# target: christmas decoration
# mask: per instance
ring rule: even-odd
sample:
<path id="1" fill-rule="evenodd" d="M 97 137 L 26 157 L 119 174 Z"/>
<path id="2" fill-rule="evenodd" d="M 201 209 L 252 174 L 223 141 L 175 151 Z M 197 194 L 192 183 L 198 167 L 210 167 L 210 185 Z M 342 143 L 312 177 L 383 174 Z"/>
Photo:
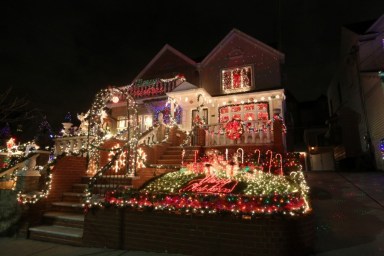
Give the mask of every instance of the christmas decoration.
<path id="1" fill-rule="evenodd" d="M 240 120 L 233 119 L 233 120 L 228 122 L 225 126 L 225 131 L 227 138 L 232 139 L 230 140 L 235 140 L 239 139 L 242 135 L 244 131 L 243 125 L 242 124 Z"/>
<path id="2" fill-rule="evenodd" d="M 222 88 L 223 92 L 228 93 L 241 92 L 248 91 L 251 89 L 252 85 L 252 67 L 250 66 L 244 66 L 246 67 L 242 67 L 231 69 L 224 69 L 222 72 Z"/>
<path id="3" fill-rule="evenodd" d="M 301 171 L 292 172 L 288 175 L 278 175 L 264 172 L 249 162 L 255 156 L 251 156 L 245 160 L 247 164 L 241 165 L 235 161 L 229 163 L 215 150 L 208 150 L 206 155 L 201 162 L 188 164 L 179 171 L 166 174 L 149 182 L 144 188 L 138 191 L 126 188 L 108 192 L 104 201 L 97 201 L 87 200 L 87 207 L 115 205 L 122 207 L 130 207 L 142 210 L 165 211 L 169 213 L 202 214 L 225 214 L 246 215 L 250 217 L 262 214 L 287 214 L 291 215 L 304 214 L 310 211 L 308 200 L 308 187 Z M 275 154 L 274 159 L 280 163 L 279 168 L 286 168 L 281 154 Z M 265 157 L 262 161 L 274 165 L 270 158 Z M 288 165 L 292 164 L 292 158 L 298 155 L 287 155 L 290 161 Z M 228 173 L 228 166 L 233 171 Z M 235 160 L 238 154 L 233 154 Z M 261 161 L 259 153 L 257 160 Z M 268 155 L 274 156 L 272 151 Z"/>

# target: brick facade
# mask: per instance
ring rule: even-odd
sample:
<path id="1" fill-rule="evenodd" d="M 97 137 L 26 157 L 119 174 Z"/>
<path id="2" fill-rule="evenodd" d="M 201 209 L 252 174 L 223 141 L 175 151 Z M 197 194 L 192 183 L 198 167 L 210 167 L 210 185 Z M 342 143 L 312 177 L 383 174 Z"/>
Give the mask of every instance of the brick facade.
<path id="1" fill-rule="evenodd" d="M 314 219 L 312 214 L 296 217 L 287 217 L 267 216 L 249 220 L 226 216 L 193 216 L 168 214 L 160 212 L 135 211 L 123 208 L 92 209 L 85 217 L 85 225 L 83 241 L 85 246 L 117 248 L 132 250 L 178 253 L 193 255 L 289 255 L 306 255 L 312 251 L 315 233 L 314 224 Z"/>

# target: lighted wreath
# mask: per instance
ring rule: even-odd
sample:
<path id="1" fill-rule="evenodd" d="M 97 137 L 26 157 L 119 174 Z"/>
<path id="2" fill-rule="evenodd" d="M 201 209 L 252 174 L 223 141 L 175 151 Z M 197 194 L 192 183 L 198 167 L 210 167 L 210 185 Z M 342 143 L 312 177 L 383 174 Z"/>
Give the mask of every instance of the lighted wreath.
<path id="1" fill-rule="evenodd" d="M 229 121 L 225 126 L 225 132 L 228 139 L 234 140 L 239 139 L 242 135 L 244 131 L 243 126 L 240 120 L 232 119 L 234 120 Z"/>

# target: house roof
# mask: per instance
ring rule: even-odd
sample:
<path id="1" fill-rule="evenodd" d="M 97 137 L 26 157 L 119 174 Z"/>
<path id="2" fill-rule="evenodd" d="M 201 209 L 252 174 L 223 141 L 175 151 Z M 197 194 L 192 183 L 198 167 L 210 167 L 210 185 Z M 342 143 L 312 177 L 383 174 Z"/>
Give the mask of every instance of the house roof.
<path id="1" fill-rule="evenodd" d="M 234 28 L 221 40 L 219 44 L 217 44 L 215 48 L 202 60 L 201 65 L 203 66 L 218 53 L 223 46 L 228 43 L 235 37 L 240 37 L 253 44 L 255 44 L 259 46 L 267 52 L 268 52 L 279 57 L 282 62 L 284 61 L 285 55 L 277 50 L 252 37 L 244 33 L 239 30 Z"/>
<path id="2" fill-rule="evenodd" d="M 378 31 L 381 25 L 384 21 L 384 15 L 383 15 L 376 19 L 368 20 L 356 23 L 344 25 L 344 27 L 359 35 L 361 35 L 379 32 L 380 31 Z"/>
<path id="3" fill-rule="evenodd" d="M 145 72 L 147 72 L 154 64 L 165 52 L 169 51 L 173 53 L 188 63 L 189 63 L 192 65 L 196 66 L 196 62 L 184 54 L 174 48 L 168 44 L 167 44 L 162 47 L 162 48 L 154 57 L 141 71 L 134 79 L 134 81 L 141 78 Z"/>
<path id="4" fill-rule="evenodd" d="M 359 23 L 347 24 L 343 26 L 348 29 L 357 34 L 362 35 L 360 34 L 365 34 L 369 28 L 373 25 L 376 20 L 367 20 L 369 21 L 357 22 Z"/>

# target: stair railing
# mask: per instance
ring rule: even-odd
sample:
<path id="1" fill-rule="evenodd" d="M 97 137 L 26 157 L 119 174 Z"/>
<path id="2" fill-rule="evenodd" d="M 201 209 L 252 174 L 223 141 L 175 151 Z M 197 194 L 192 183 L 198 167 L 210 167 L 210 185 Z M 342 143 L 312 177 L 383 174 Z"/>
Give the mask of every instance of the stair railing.
<path id="1" fill-rule="evenodd" d="M 151 130 L 147 132 L 144 132 L 141 137 L 140 137 L 138 141 L 138 145 L 150 145 L 158 143 L 157 134 L 159 127 L 158 125 L 157 127 L 155 127 Z"/>
<path id="2" fill-rule="evenodd" d="M 130 185 L 126 182 L 130 180 L 130 176 L 126 171 L 126 167 L 123 163 L 126 161 L 127 151 L 127 147 L 122 147 L 114 150 L 114 154 L 110 161 L 96 172 L 96 174 L 91 178 L 85 191 L 86 196 L 85 198 L 85 202 L 87 206 L 97 205 L 102 202 L 106 200 L 120 188 L 123 188 Z"/>
<path id="3" fill-rule="evenodd" d="M 13 190 L 17 192 L 17 199 L 20 203 L 24 204 L 31 203 L 35 203 L 48 195 L 50 188 L 51 180 L 51 176 L 50 171 L 55 161 L 48 162 L 42 166 L 36 164 L 37 160 L 41 153 L 32 153 L 29 157 L 15 164 L 8 169 L 0 173 L 0 184 L 1 189 Z"/>

